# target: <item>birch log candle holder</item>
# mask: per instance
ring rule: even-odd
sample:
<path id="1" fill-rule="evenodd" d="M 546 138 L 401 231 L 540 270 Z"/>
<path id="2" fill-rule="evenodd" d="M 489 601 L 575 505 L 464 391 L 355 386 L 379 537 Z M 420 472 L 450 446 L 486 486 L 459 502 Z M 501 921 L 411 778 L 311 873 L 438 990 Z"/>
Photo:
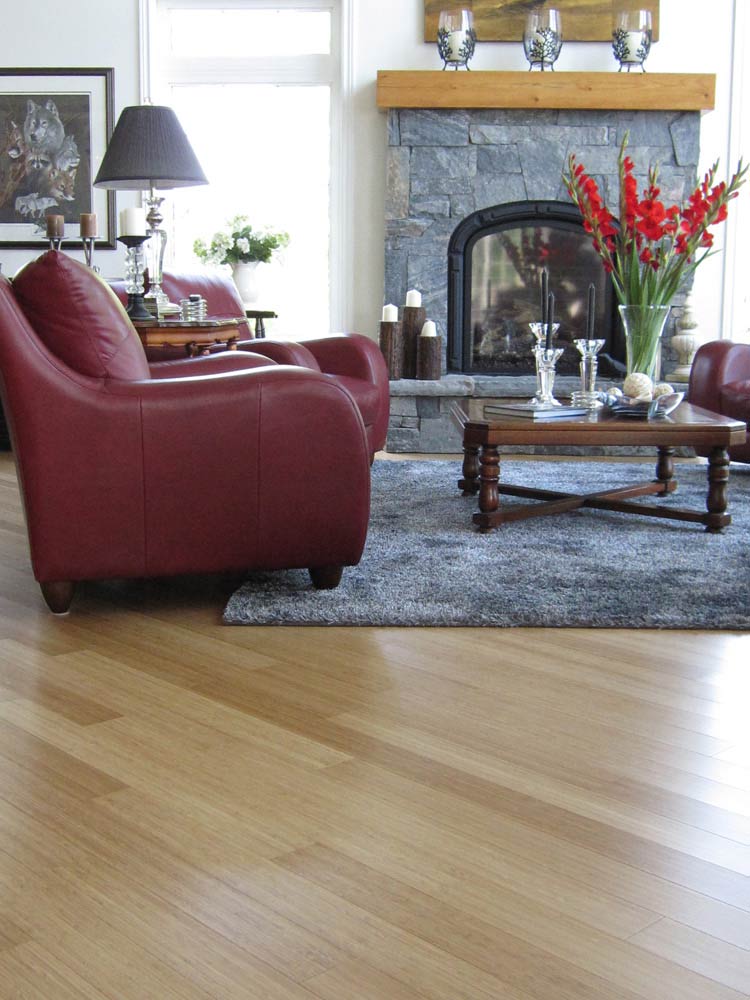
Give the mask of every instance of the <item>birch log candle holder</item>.
<path id="1" fill-rule="evenodd" d="M 380 347 L 387 365 L 390 380 L 400 380 L 403 376 L 404 346 L 402 322 L 398 321 L 384 321 L 380 325 Z"/>
<path id="2" fill-rule="evenodd" d="M 414 290 L 410 290 L 407 295 L 402 318 L 404 351 L 403 372 L 402 377 L 408 379 L 415 379 L 417 375 L 417 352 L 418 340 L 426 319 L 426 310 L 421 306 L 421 294 Z"/>
<path id="3" fill-rule="evenodd" d="M 417 343 L 417 365 L 416 376 L 418 380 L 440 380 L 442 370 L 442 338 L 437 336 L 435 322 L 427 320 L 424 324 Z"/>

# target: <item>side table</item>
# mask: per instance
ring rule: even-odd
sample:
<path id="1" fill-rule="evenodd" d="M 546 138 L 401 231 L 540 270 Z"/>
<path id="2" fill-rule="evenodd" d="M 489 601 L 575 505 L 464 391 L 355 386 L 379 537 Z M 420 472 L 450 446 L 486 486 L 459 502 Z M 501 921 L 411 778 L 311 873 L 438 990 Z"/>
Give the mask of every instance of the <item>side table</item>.
<path id="1" fill-rule="evenodd" d="M 218 318 L 195 321 L 176 319 L 154 319 L 134 321 L 134 325 L 144 347 L 148 359 L 152 361 L 167 360 L 171 358 L 213 353 L 218 350 L 233 350 L 237 348 L 240 332 L 237 328 L 244 322 L 238 318 Z"/>
<path id="2" fill-rule="evenodd" d="M 275 311 L 269 310 L 256 310 L 248 307 L 245 311 L 245 316 L 249 319 L 254 319 L 255 323 L 254 333 L 256 339 L 261 339 L 265 338 L 265 329 L 264 320 L 267 319 L 277 318 Z"/>

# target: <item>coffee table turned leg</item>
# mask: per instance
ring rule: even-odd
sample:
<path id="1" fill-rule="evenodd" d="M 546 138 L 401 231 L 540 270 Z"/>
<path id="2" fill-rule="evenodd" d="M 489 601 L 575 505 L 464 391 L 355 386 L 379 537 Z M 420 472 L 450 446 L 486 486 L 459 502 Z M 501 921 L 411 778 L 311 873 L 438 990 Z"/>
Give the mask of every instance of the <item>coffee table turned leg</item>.
<path id="1" fill-rule="evenodd" d="M 716 447 L 711 450 L 708 460 L 708 478 L 707 511 L 704 522 L 706 526 L 705 531 L 711 533 L 721 533 L 724 527 L 731 523 L 731 516 L 726 513 L 727 505 L 727 488 L 729 476 L 729 456 L 727 450 L 721 447 Z"/>
<path id="2" fill-rule="evenodd" d="M 490 516 L 498 511 L 500 504 L 498 487 L 500 458 L 497 447 L 487 445 L 481 448 L 480 457 L 480 472 L 479 513 L 474 515 L 474 520 L 478 527 L 480 533 L 486 533 L 494 529 L 497 525 L 497 519 Z"/>
<path id="3" fill-rule="evenodd" d="M 479 491 L 479 447 L 466 445 L 464 448 L 464 455 L 462 469 L 463 478 L 458 481 L 458 486 L 464 496 L 473 495 Z"/>
<path id="4" fill-rule="evenodd" d="M 674 475 L 674 457 L 676 448 L 667 446 L 659 446 L 656 468 L 656 480 L 664 485 L 664 491 L 655 495 L 658 496 L 665 496 L 673 490 L 674 486 L 668 485 L 672 482 Z"/>

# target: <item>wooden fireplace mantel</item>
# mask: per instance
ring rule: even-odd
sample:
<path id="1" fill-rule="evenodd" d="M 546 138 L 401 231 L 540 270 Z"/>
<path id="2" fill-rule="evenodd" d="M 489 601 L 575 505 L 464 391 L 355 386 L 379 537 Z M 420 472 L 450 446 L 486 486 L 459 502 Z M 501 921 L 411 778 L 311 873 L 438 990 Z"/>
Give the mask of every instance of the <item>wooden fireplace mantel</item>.
<path id="1" fill-rule="evenodd" d="M 377 77 L 377 107 L 382 108 L 420 108 L 443 109 L 472 108 L 521 109 L 700 111 L 714 110 L 715 105 L 715 74 L 679 74 L 596 72 L 443 71 L 413 71 L 379 70 Z"/>

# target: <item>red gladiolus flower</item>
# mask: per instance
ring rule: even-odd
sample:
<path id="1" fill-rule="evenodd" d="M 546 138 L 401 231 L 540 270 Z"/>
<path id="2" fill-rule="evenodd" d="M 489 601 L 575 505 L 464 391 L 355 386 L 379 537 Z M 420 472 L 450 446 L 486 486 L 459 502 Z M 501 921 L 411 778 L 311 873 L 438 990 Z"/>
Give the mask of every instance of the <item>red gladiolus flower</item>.
<path id="1" fill-rule="evenodd" d="M 607 273 L 611 274 L 615 291 L 620 302 L 666 304 L 672 300 L 682 282 L 711 251 L 715 239 L 709 228 L 727 220 L 729 201 L 736 197 L 748 171 L 741 162 L 729 182 L 715 182 L 717 164 L 711 168 L 682 205 L 665 205 L 661 198 L 657 167 L 650 167 L 646 187 L 639 196 L 634 162 L 626 153 L 628 135 L 622 142 L 618 163 L 619 190 L 619 225 L 604 203 L 597 184 L 574 155 L 569 156 L 568 169 L 563 178 L 569 193 L 581 212 L 584 231 L 588 233 Z"/>

